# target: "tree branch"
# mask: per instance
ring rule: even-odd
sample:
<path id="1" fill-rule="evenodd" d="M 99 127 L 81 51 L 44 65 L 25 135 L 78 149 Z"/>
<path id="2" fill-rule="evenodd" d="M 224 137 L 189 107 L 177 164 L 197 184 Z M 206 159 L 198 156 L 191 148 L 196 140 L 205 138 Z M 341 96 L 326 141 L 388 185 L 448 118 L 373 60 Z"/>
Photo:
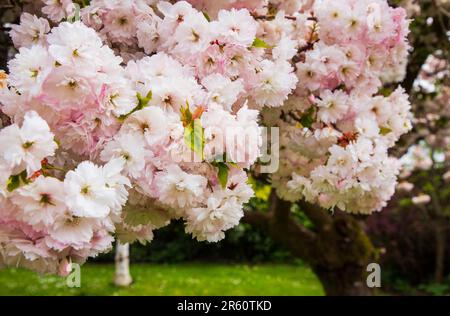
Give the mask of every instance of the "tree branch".
<path id="1" fill-rule="evenodd" d="M 396 146 L 390 149 L 389 152 L 392 155 L 397 158 L 401 158 L 402 156 L 406 154 L 410 147 L 418 142 L 422 139 L 424 138 L 424 136 L 414 131 L 412 131 L 408 133 L 403 135 L 400 139 Z"/>
<path id="2" fill-rule="evenodd" d="M 314 224 L 319 230 L 326 229 L 332 225 L 333 219 L 331 215 L 325 210 L 317 205 L 314 205 L 303 200 L 302 200 L 298 202 L 297 202 L 302 212 L 304 212 L 306 215 Z"/>
<path id="3" fill-rule="evenodd" d="M 269 200 L 269 212 L 265 213 L 254 210 L 246 212 L 243 219 L 244 222 L 262 230 L 274 240 L 284 245 L 295 255 L 307 261 L 310 260 L 309 254 L 313 251 L 316 238 L 316 234 L 299 223 L 292 217 L 290 209 L 292 203 L 279 199 L 274 189 L 271 193 Z"/>
<path id="4" fill-rule="evenodd" d="M 421 70 L 423 65 L 427 59 L 429 55 L 427 54 L 416 54 L 416 56 L 411 58 L 411 60 L 409 64 L 408 63 L 407 72 L 405 78 L 401 84 L 402 86 L 408 94 L 410 94 L 414 86 L 414 82 L 415 82 Z"/>
<path id="5" fill-rule="evenodd" d="M 246 211 L 242 220 L 242 222 L 243 222 L 262 230 L 266 232 L 268 228 L 270 217 L 269 215 L 258 211 Z"/>
<path id="6" fill-rule="evenodd" d="M 316 234 L 299 223 L 291 216 L 288 216 L 285 220 L 275 219 L 274 218 L 270 219 L 267 232 L 272 239 L 282 244 L 296 256 L 308 262 L 312 259 L 311 254 L 315 247 L 314 247 L 316 239 Z"/>
<path id="7" fill-rule="evenodd" d="M 269 200 L 269 211 L 273 218 L 282 221 L 286 220 L 290 215 L 291 213 L 291 202 L 285 201 L 279 198 L 276 193 L 276 190 L 272 190 Z"/>

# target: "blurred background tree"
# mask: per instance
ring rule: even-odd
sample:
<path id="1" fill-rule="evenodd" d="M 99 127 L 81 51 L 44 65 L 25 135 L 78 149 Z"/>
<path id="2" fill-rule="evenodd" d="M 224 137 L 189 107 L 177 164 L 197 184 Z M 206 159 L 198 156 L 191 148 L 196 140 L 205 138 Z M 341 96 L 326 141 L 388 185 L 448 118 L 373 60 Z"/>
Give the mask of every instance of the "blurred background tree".
<path id="1" fill-rule="evenodd" d="M 415 285 L 432 281 L 442 283 L 450 267 L 449 231 L 450 227 L 450 189 L 449 185 L 450 153 L 450 72 L 449 64 L 450 56 L 449 29 L 450 1 L 410 1 L 402 1 L 414 21 L 411 26 L 411 43 L 414 48 L 404 85 L 410 92 L 415 118 L 414 130 L 404 137 L 401 146 L 397 148 L 395 154 L 402 159 L 404 166 L 396 196 L 381 216 L 376 216 L 368 220 L 368 230 L 375 244 L 385 249 L 384 261 L 392 271 Z"/>

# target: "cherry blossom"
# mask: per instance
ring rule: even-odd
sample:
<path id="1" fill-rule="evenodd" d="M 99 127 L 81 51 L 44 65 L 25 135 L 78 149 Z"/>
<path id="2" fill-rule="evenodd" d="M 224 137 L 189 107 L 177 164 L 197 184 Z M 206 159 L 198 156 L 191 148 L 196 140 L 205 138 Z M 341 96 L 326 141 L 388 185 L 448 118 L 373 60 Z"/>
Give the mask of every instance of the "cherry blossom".
<path id="1" fill-rule="evenodd" d="M 18 52 L 8 63 L 9 74 L 0 73 L 0 107 L 13 123 L 0 130 L 0 264 L 23 266 L 40 272 L 66 274 L 72 263 L 80 263 L 110 249 L 114 240 L 148 242 L 153 239 L 153 231 L 167 225 L 174 219 L 184 220 L 186 231 L 199 241 L 217 242 L 225 237 L 226 231 L 238 225 L 244 214 L 244 206 L 254 194 L 246 172 L 257 172 L 263 147 L 263 127 L 278 127 L 280 132 L 279 169 L 269 177 L 279 197 L 291 201 L 305 200 L 327 209 L 337 208 L 350 213 L 367 214 L 381 210 L 394 193 L 401 163 L 388 155 L 389 151 L 403 134 L 410 130 L 412 118 L 408 97 L 402 88 L 386 92 L 381 89 L 384 83 L 397 83 L 404 75 L 409 46 L 407 40 L 409 22 L 403 9 L 390 7 L 386 0 L 242 0 L 224 1 L 92 0 L 78 12 L 72 1 L 43 0 L 41 17 L 25 13 L 10 34 Z M 419 197 L 416 202 L 425 203 L 425 197 Z"/>

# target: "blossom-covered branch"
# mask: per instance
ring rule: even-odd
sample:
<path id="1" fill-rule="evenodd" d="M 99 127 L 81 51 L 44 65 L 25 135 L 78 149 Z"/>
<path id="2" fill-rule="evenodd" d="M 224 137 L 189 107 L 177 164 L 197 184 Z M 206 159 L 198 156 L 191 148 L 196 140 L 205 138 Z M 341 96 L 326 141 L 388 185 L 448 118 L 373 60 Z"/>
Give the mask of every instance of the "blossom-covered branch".
<path id="1" fill-rule="evenodd" d="M 13 124 L 0 130 L 0 264 L 21 265 L 43 272 L 64 273 L 71 262 L 81 262 L 109 249 L 115 235 L 123 241 L 151 241 L 154 230 L 169 224 L 172 219 L 184 219 L 187 232 L 200 241 L 216 242 L 224 238 L 227 230 L 237 225 L 244 215 L 244 205 L 253 195 L 246 170 L 259 168 L 263 139 L 262 127 L 279 127 L 281 131 L 280 169 L 270 177 L 280 198 L 292 201 L 305 200 L 325 208 L 338 208 L 353 213 L 370 213 L 381 209 L 393 194 L 399 169 L 399 162 L 388 155 L 388 149 L 394 146 L 399 137 L 410 130 L 412 117 L 406 93 L 400 88 L 388 95 L 382 94 L 383 83 L 400 81 L 404 77 L 408 48 L 408 22 L 404 9 L 390 7 L 385 0 L 303 0 L 287 1 L 269 0 L 201 1 L 92 0 L 81 8 L 70 0 L 56 1 L 42 0 L 20 16 L 20 24 L 12 25 L 10 35 L 19 52 L 8 63 L 9 75 L 3 79 L 0 94 L 1 111 L 9 116 Z M 283 206 L 267 216 L 287 225 L 286 230 L 298 231 L 304 228 L 289 218 L 290 204 L 273 196 Z"/>

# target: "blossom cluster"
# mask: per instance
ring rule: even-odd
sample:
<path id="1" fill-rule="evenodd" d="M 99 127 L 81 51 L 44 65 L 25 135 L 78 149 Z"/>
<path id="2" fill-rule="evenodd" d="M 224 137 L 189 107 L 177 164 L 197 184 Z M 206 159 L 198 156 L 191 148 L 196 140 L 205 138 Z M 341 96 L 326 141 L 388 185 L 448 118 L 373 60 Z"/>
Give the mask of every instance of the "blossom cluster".
<path id="1" fill-rule="evenodd" d="M 303 198 L 328 209 L 336 207 L 349 212 L 367 214 L 383 208 L 394 192 L 400 165 L 396 159 L 389 157 L 388 151 L 402 135 L 410 130 L 412 116 L 408 97 L 402 88 L 392 91 L 382 91 L 383 83 L 397 81 L 403 79 L 408 50 L 407 36 L 408 32 L 408 22 L 404 9 L 389 7 L 386 1 L 379 0 L 347 1 L 317 1 L 308 9 L 288 17 L 281 11 L 271 20 L 263 22 L 265 32 L 262 37 L 269 43 L 296 41 L 297 54 L 294 59 L 299 85 L 282 108 L 264 110 L 264 119 L 267 125 L 280 126 L 281 134 L 280 170 L 271 178 L 281 197 L 293 201 Z"/>
<path id="2" fill-rule="evenodd" d="M 119 131 L 101 152 L 100 159 L 106 162 L 113 158 L 126 157 L 125 171 L 133 181 L 136 191 L 173 209 L 172 217 L 183 217 L 186 221 L 186 230 L 192 233 L 199 240 L 218 241 L 224 237 L 224 231 L 238 224 L 239 220 L 243 215 L 242 207 L 254 193 L 246 182 L 247 176 L 243 169 L 251 166 L 259 156 L 260 132 L 257 122 L 258 112 L 244 105 L 234 115 L 230 108 L 237 98 L 228 91 L 219 92 L 209 91 L 204 87 L 214 87 L 214 83 L 221 83 L 226 80 L 218 74 L 208 77 L 207 85 L 204 80 L 202 86 L 192 74 L 190 69 L 164 53 L 158 54 L 128 63 L 126 70 L 127 76 L 138 95 L 148 95 L 146 100 L 141 98 L 140 102 L 148 102 L 148 106 L 132 113 L 125 118 Z M 217 102 L 210 99 L 213 92 Z M 148 96 L 150 90 L 152 97 Z"/>
<path id="3" fill-rule="evenodd" d="M 22 125 L 14 124 L 0 130 L 0 184 L 0 263 L 15 266 L 19 265 L 41 272 L 60 273 L 64 274 L 72 261 L 83 262 L 87 258 L 110 249 L 113 239 L 114 224 L 120 217 L 120 212 L 127 199 L 127 188 L 131 185 L 128 179 L 121 174 L 124 163 L 122 159 L 111 160 L 103 166 L 98 166 L 89 161 L 81 162 L 76 169 L 66 173 L 64 178 L 58 177 L 51 171 L 55 167 L 49 162 L 54 159 L 58 145 L 47 123 L 35 111 L 29 111 L 24 114 Z"/>
<path id="4" fill-rule="evenodd" d="M 1 110 L 11 118 L 13 125 L 2 130 L 2 155 L 0 161 L 2 170 L 1 221 L 6 230 L 0 244 L 2 259 L 8 265 L 17 263 L 45 272 L 55 272 L 61 264 L 73 261 L 82 262 L 87 258 L 110 248 L 114 231 L 126 240 L 150 241 L 152 237 L 152 230 L 168 224 L 172 218 L 183 218 L 186 222 L 186 230 L 199 240 L 217 241 L 224 238 L 224 232 L 237 225 L 243 214 L 243 206 L 253 194 L 244 169 L 254 164 L 259 156 L 261 141 L 257 110 L 248 108 L 249 91 L 245 90 L 247 78 L 231 78 L 216 70 L 199 77 L 192 65 L 163 51 L 126 62 L 108 46 L 101 33 L 79 21 L 73 23 L 63 22 L 51 29 L 45 19 L 23 13 L 20 25 L 14 26 L 11 34 L 20 52 L 9 62 L 9 76 L 0 96 Z M 19 241 L 13 234 L 20 234 L 25 241 L 39 246 L 31 256 L 27 251 L 14 248 Z M 234 44 L 245 53 L 251 54 L 255 33 L 246 45 Z M 43 223 L 38 213 L 40 208 L 49 207 Z M 54 230 L 59 228 L 67 235 L 54 237 Z M 35 206 L 28 209 L 29 196 L 33 197 Z M 199 13 L 186 3 L 192 15 Z M 247 11 L 235 11 L 234 15 L 245 14 Z M 283 87 L 286 97 L 291 91 Z M 131 200 L 126 201 L 131 187 Z"/>
<path id="5" fill-rule="evenodd" d="M 115 235 L 123 241 L 151 241 L 154 230 L 167 225 L 173 219 L 184 219 L 186 231 L 198 240 L 214 242 L 223 239 L 226 231 L 238 224 L 243 215 L 243 207 L 253 195 L 246 171 L 258 164 L 262 146 L 262 125 L 279 127 L 281 132 L 280 168 L 271 179 L 281 198 L 295 201 L 303 198 L 326 208 L 338 207 L 349 212 L 366 213 L 381 209 L 394 192 L 399 165 L 396 160 L 388 156 L 388 150 L 411 126 L 410 106 L 403 89 L 380 93 L 383 82 L 399 81 L 404 74 L 408 45 L 406 39 L 408 24 L 404 10 L 389 7 L 385 0 L 244 0 L 222 1 L 92 0 L 78 12 L 73 1 L 43 1 L 38 14 L 22 13 L 20 24 L 12 26 L 10 34 L 19 53 L 8 63 L 9 75 L 0 82 L 0 107 L 13 124 L 0 130 L 0 264 L 17 264 L 45 272 L 64 272 L 72 261 L 81 262 L 110 248 Z"/>
<path id="6" fill-rule="evenodd" d="M 247 99 L 259 106 L 280 106 L 295 87 L 297 82 L 293 67 L 288 61 L 296 51 L 291 49 L 282 53 L 285 47 L 280 47 L 277 54 L 265 54 L 266 43 L 257 41 L 259 24 L 247 9 L 219 10 L 216 20 L 212 20 L 203 12 L 196 10 L 188 2 L 182 1 L 173 4 L 163 1 L 157 3 L 154 10 L 151 6 L 155 2 L 137 1 L 117 1 L 95 0 L 83 10 L 83 21 L 97 30 L 114 49 L 126 60 L 140 60 L 142 56 L 160 52 L 164 52 L 177 60 L 187 67 L 191 67 L 195 75 L 212 93 L 212 97 L 219 98 L 213 94 L 225 93 L 225 99 L 215 103 L 241 104 Z"/>

